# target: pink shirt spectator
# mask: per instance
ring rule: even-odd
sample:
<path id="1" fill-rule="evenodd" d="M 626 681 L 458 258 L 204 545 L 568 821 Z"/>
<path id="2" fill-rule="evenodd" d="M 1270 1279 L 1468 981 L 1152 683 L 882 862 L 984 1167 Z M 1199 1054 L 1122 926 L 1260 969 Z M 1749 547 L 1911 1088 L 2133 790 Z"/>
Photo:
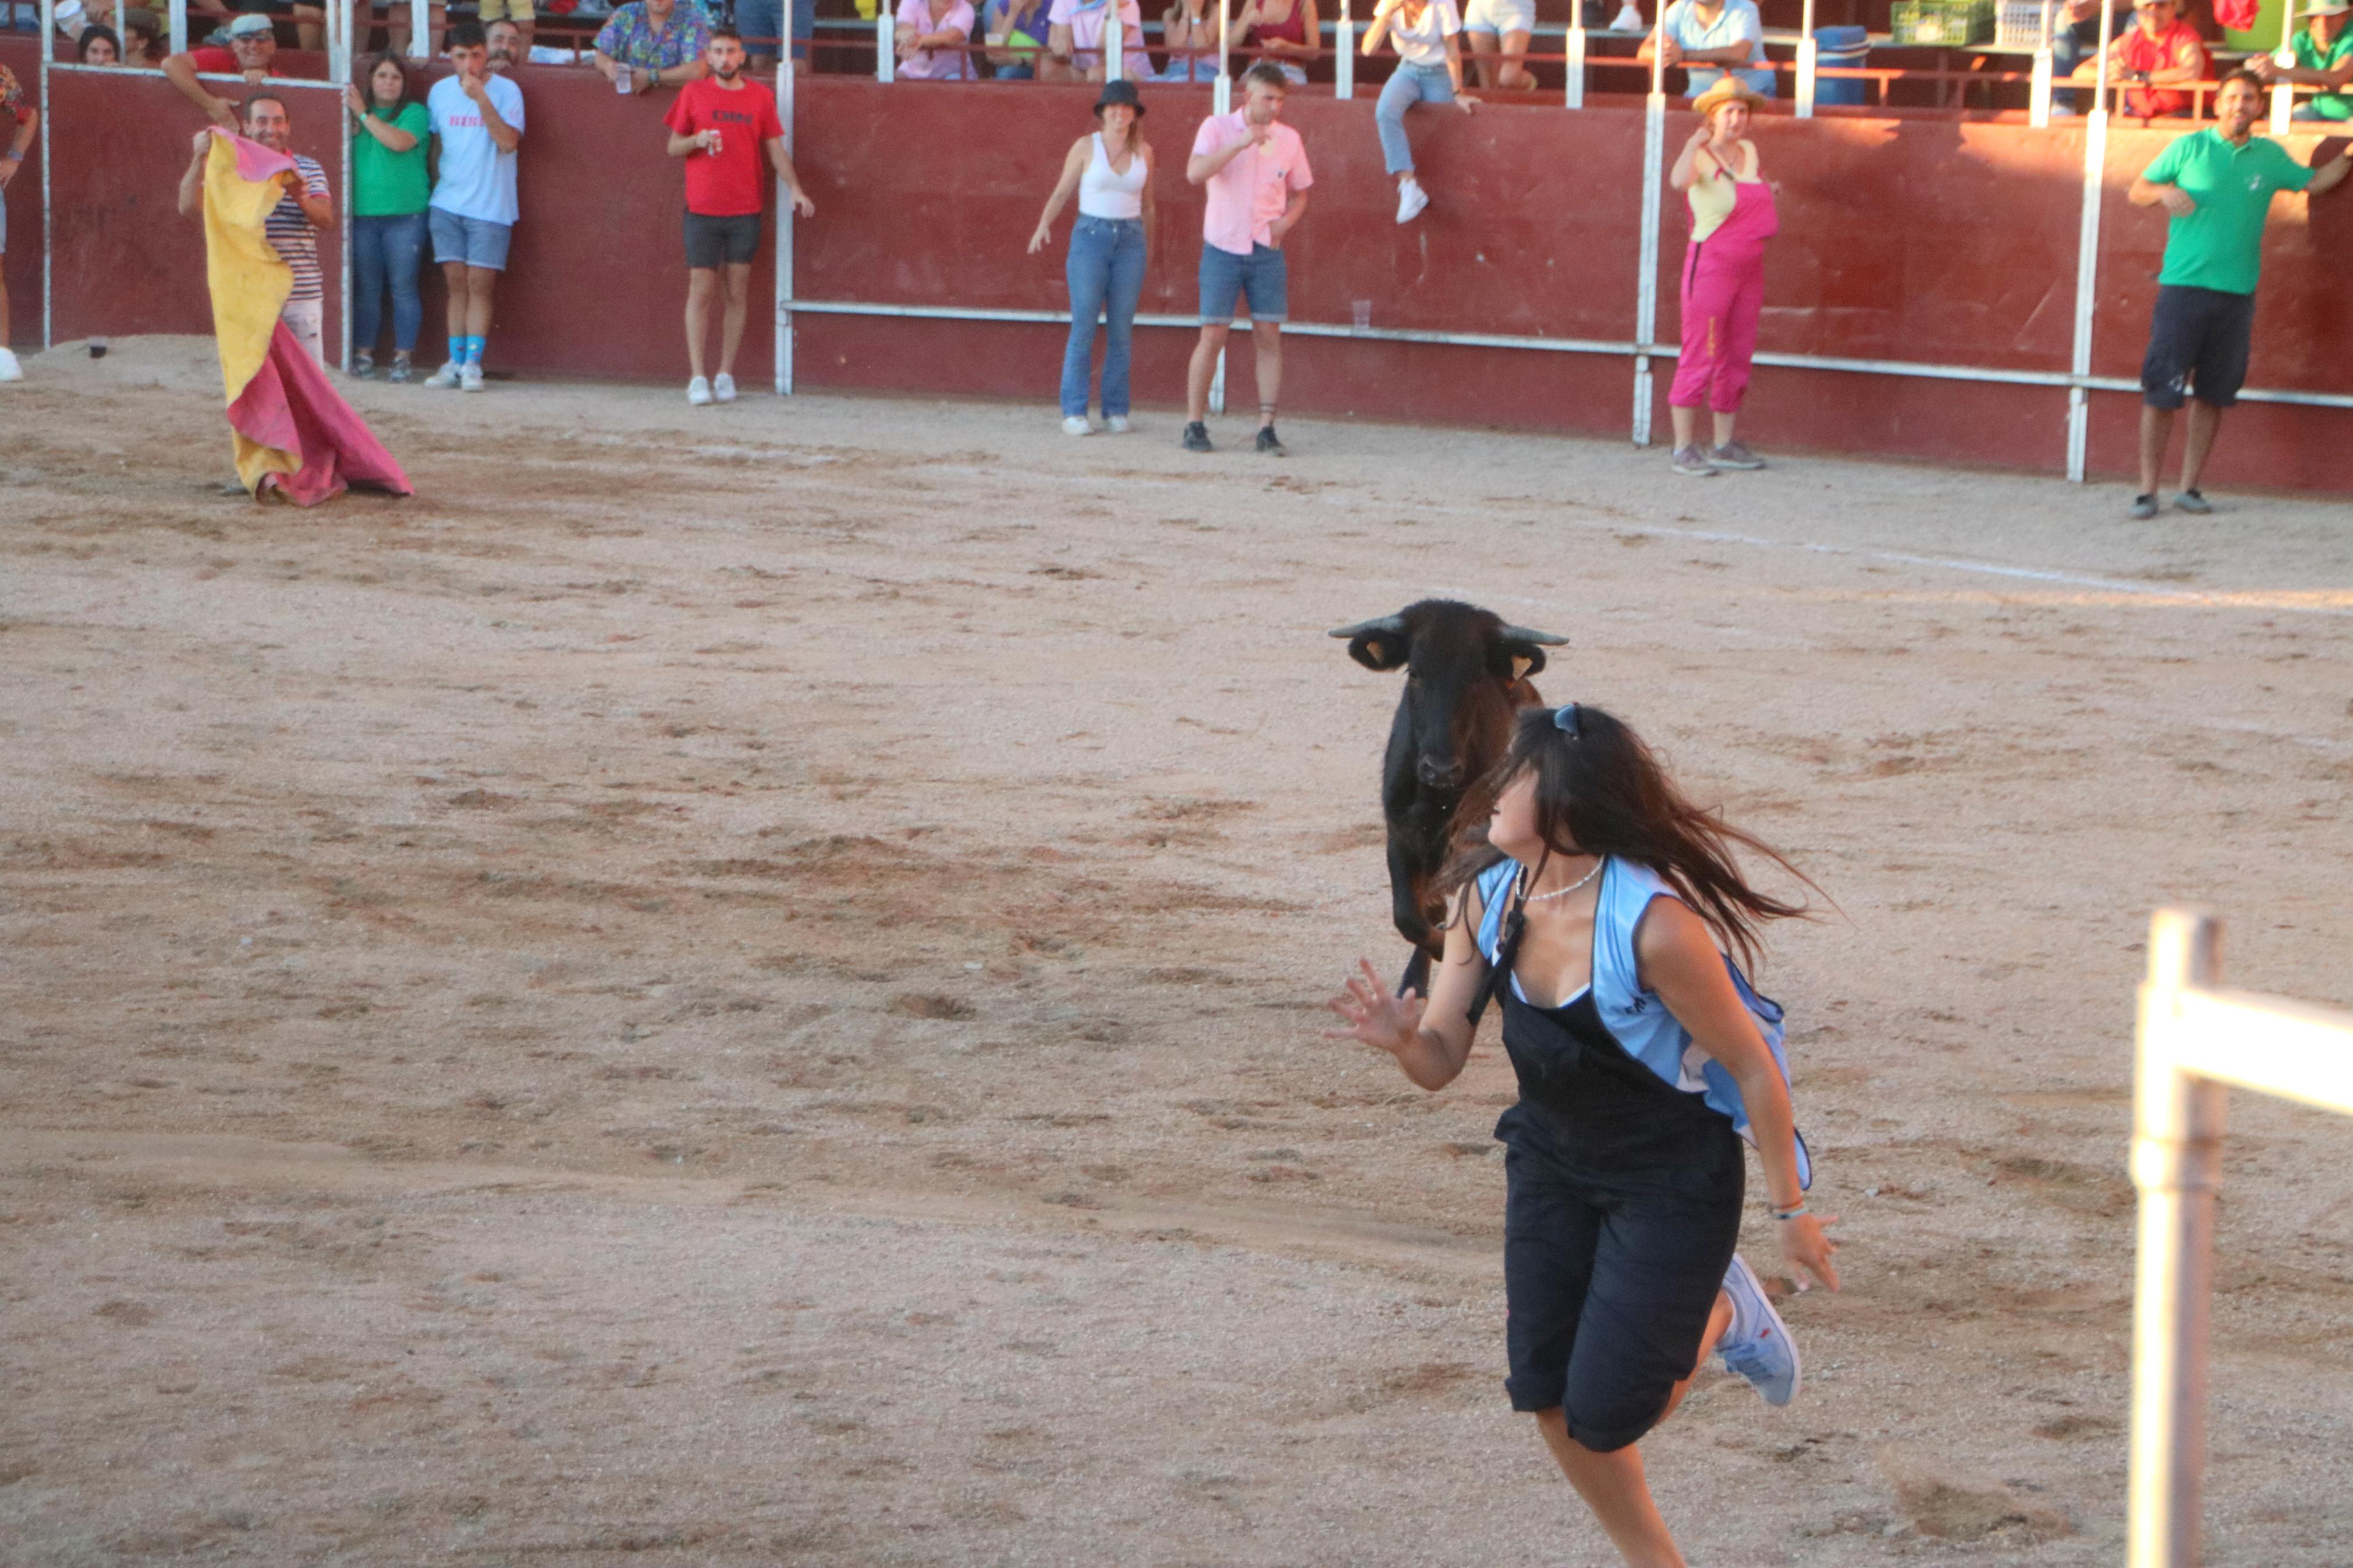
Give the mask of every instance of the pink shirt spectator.
<path id="1" fill-rule="evenodd" d="M 1250 256 L 1255 245 L 1269 245 L 1271 226 L 1286 210 L 1292 192 L 1307 190 L 1314 182 L 1301 136 L 1279 120 L 1271 125 L 1269 140 L 1262 145 L 1238 154 L 1207 183 L 1204 231 L 1206 242 L 1233 255 Z M 1212 155 L 1250 136 L 1243 110 L 1211 118 L 1202 123 L 1191 151 L 1195 156 Z"/>
<path id="2" fill-rule="evenodd" d="M 968 0 L 959 0 L 943 16 L 935 19 L 928 0 L 902 0 L 895 14 L 896 26 L 913 27 L 919 37 L 948 28 L 961 29 L 969 42 L 976 26 L 974 9 Z M 955 52 L 921 49 L 895 65 L 894 77 L 906 79 L 949 80 L 972 79 L 976 76 L 968 55 Z"/>
<path id="3" fill-rule="evenodd" d="M 1054 0 L 1049 16 L 1049 25 L 1071 26 L 1074 66 L 1083 72 L 1102 66 L 1102 43 L 1110 0 Z M 1125 75 L 1130 80 L 1148 78 L 1154 73 L 1149 56 L 1143 45 L 1143 19 L 1138 0 L 1121 0 L 1120 13 Z"/>

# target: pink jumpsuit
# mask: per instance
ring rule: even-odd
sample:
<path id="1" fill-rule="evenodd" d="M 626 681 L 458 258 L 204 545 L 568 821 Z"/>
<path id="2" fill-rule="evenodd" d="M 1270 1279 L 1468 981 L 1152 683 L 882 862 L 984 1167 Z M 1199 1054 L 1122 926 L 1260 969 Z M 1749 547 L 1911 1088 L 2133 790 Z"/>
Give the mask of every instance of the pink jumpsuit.
<path id="1" fill-rule="evenodd" d="M 1682 333 L 1681 353 L 1669 396 L 1671 406 L 1695 408 L 1704 405 L 1717 413 L 1736 413 L 1747 388 L 1761 309 L 1764 242 L 1778 233 L 1778 216 L 1769 187 L 1761 182 L 1736 183 L 1735 209 L 1704 241 L 1694 240 L 1689 247 L 1681 282 Z"/>

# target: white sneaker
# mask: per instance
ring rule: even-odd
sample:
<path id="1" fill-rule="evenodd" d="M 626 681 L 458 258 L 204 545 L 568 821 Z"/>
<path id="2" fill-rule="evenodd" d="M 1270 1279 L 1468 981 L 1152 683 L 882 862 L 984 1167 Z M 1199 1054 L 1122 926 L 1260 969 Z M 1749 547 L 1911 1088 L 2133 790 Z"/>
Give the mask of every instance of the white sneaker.
<path id="1" fill-rule="evenodd" d="M 24 374 L 20 363 L 13 352 L 4 347 L 0 347 L 0 383 L 18 382 L 24 379 Z"/>
<path id="2" fill-rule="evenodd" d="M 731 403 L 738 398 L 735 380 L 731 374 L 722 373 L 713 379 L 712 390 L 714 400 L 719 403 Z"/>
<path id="3" fill-rule="evenodd" d="M 1396 222 L 1400 225 L 1408 223 L 1419 215 L 1429 205 L 1429 196 L 1417 180 L 1408 180 L 1399 186 L 1399 198 Z"/>
<path id="4" fill-rule="evenodd" d="M 1067 436 L 1082 437 L 1092 434 L 1092 426 L 1084 416 L 1065 416 L 1060 426 Z"/>
<path id="5" fill-rule="evenodd" d="M 1131 427 L 1129 417 L 1122 415 L 1106 418 L 1106 426 L 1109 432 L 1114 434 L 1127 434 Z"/>
<path id="6" fill-rule="evenodd" d="M 454 388 L 459 384 L 461 378 L 461 366 L 456 362 L 445 362 L 438 371 L 423 384 L 428 387 L 440 388 Z"/>
<path id="7" fill-rule="evenodd" d="M 686 391 L 686 399 L 691 405 L 700 406 L 707 405 L 714 402 L 711 384 L 705 376 L 697 375 L 691 379 Z"/>
<path id="8" fill-rule="evenodd" d="M 469 363 L 461 368 L 459 385 L 461 391 L 469 393 L 480 393 L 486 390 L 484 373 L 478 363 Z"/>
<path id="9" fill-rule="evenodd" d="M 1751 1268 L 1736 1253 L 1722 1284 L 1734 1308 L 1733 1321 L 1716 1349 L 1726 1368 L 1750 1381 L 1769 1405 L 1786 1406 L 1798 1393 L 1801 1378 L 1800 1360 L 1794 1342 Z"/>
<path id="10" fill-rule="evenodd" d="M 2052 119 L 2070 119 L 2077 117 L 2078 112 L 2073 105 L 2053 101 L 2049 107 L 2049 114 Z"/>

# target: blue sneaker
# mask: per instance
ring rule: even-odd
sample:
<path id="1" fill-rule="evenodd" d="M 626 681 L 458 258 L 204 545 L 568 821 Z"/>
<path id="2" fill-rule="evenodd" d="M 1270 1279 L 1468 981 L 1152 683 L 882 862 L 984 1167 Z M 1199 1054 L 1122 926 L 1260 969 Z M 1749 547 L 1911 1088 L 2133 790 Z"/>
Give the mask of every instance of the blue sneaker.
<path id="1" fill-rule="evenodd" d="M 1754 1271 L 1736 1253 L 1723 1282 L 1733 1306 L 1733 1321 L 1717 1348 L 1726 1368 L 1749 1381 L 1770 1406 L 1787 1406 L 1798 1393 L 1801 1375 L 1799 1350 Z"/>

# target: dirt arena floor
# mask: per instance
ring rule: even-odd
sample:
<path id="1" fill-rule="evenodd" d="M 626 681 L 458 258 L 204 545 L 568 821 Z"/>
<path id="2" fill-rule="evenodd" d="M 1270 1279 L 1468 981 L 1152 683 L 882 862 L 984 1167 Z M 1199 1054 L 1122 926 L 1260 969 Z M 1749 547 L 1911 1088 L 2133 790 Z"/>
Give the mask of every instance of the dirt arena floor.
<path id="1" fill-rule="evenodd" d="M 1319 1006 L 1360 952 L 1392 965 L 1375 779 L 1398 681 L 1354 667 L 1325 628 L 1449 593 L 1573 638 L 1539 685 L 1630 717 L 1695 790 L 1787 848 L 1843 910 L 1775 930 L 1763 984 L 1790 1006 L 1799 1109 L 1841 1226 L 1846 1291 L 1788 1300 L 1809 1378 L 1785 1412 L 1715 1371 L 1645 1448 L 1656 1489 L 1694 1564 L 2114 1563 L 2121 1554 L 2133 1205 L 2126 1173 L 2132 999 L 2150 908 L 2195 898 L 2228 914 L 2235 983 L 2348 1003 L 2353 508 L 2232 495 L 2212 519 L 2127 522 L 2115 488 L 1826 460 L 1691 484 L 1621 445 L 1293 421 L 1288 462 L 1254 458 L 1240 421 L 1197 459 L 1163 411 L 1125 438 L 1065 439 L 1048 408 L 809 397 L 692 411 L 670 390 L 501 385 L 479 399 L 374 384 L 355 395 L 422 491 L 299 512 L 217 495 L 227 456 L 209 343 L 152 339 L 33 359 L 0 417 L 0 1563 L 93 1563 L 1605 1564 L 1615 1559 L 1502 1393 L 1500 1051 L 1435 1097 L 1323 1028 Z M 2209 1514 L 2215 1564 L 2344 1564 L 2353 1527 L 2353 1126 L 2241 1096 L 2227 1149 Z M 1761 1213 L 1746 1252 L 1778 1271 Z"/>

